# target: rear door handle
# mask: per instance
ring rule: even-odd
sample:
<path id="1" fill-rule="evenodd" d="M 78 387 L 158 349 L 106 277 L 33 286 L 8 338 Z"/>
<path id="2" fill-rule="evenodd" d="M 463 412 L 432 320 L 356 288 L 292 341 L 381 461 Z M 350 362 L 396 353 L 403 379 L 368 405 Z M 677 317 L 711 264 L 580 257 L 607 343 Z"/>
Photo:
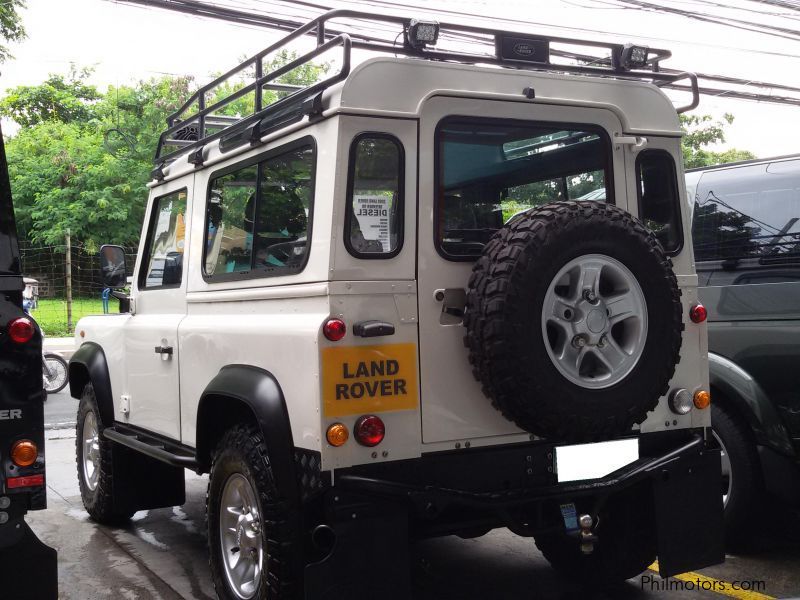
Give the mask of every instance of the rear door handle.
<path id="1" fill-rule="evenodd" d="M 395 332 L 395 328 L 393 324 L 376 320 L 357 322 L 353 327 L 353 335 L 361 337 L 376 337 L 393 335 Z"/>
<path id="2" fill-rule="evenodd" d="M 155 349 L 155 353 L 162 355 L 162 356 L 167 355 L 171 356 L 173 353 L 173 347 L 171 346 L 156 346 Z"/>

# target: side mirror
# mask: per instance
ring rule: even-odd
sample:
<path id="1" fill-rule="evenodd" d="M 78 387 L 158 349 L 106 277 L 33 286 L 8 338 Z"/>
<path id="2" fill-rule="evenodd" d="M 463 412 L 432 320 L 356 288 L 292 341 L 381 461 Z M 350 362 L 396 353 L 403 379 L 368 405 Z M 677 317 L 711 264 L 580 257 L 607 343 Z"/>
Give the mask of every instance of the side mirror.
<path id="1" fill-rule="evenodd" d="M 117 289 L 125 287 L 127 282 L 126 271 L 126 259 L 124 250 L 121 246 L 111 245 L 103 245 L 100 249 L 100 261 L 101 279 L 104 286 L 113 289 Z"/>

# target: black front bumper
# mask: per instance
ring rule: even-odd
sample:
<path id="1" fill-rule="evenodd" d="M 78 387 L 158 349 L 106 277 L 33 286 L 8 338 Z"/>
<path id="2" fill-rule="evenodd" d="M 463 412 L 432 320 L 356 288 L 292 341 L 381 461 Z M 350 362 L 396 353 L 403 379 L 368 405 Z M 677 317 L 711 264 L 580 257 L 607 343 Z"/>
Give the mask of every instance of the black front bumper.
<path id="1" fill-rule="evenodd" d="M 418 459 L 355 467 L 335 472 L 335 483 L 321 498 L 325 526 L 331 529 L 331 539 L 335 539 L 323 559 L 307 567 L 305 598 L 338 597 L 353 585 L 365 586 L 390 598 L 409 598 L 406 550 L 410 538 L 452 534 L 477 536 L 495 527 L 506 527 L 522 536 L 564 530 L 558 507 L 563 502 L 579 503 L 591 512 L 600 510 L 604 504 L 614 502 L 614 495 L 633 486 L 650 487 L 654 509 L 660 574 L 664 577 L 722 562 L 724 558 L 720 462 L 719 451 L 705 440 L 711 439 L 703 430 L 684 430 L 640 435 L 640 459 L 602 478 L 585 481 L 557 483 L 554 444 L 539 443 L 431 454 Z"/>

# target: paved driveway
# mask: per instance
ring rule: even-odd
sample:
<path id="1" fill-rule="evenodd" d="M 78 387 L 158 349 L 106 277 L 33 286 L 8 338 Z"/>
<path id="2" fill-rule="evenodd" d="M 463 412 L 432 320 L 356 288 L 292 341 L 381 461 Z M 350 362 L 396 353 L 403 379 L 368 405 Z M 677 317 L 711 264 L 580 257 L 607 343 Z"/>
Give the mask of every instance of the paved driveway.
<path id="1" fill-rule="evenodd" d="M 59 550 L 60 597 L 66 600 L 121 599 L 215 599 L 207 564 L 204 506 L 207 479 L 187 472 L 187 503 L 182 507 L 138 512 L 128 527 L 112 528 L 92 524 L 81 505 L 74 462 L 75 442 L 72 430 L 50 430 L 47 448 L 49 510 L 30 514 L 28 520 L 42 540 Z M 766 589 L 759 594 L 740 591 L 723 595 L 706 591 L 666 590 L 650 589 L 665 583 L 652 572 L 630 581 L 616 589 L 600 592 L 581 588 L 580 582 L 563 580 L 554 573 L 531 541 L 501 529 L 479 539 L 442 538 L 417 544 L 412 548 L 415 600 L 529 600 L 638 599 L 657 598 L 692 599 L 734 597 L 746 600 L 800 596 L 800 519 L 788 513 L 773 512 L 775 531 L 763 537 L 760 550 L 747 557 L 730 556 L 725 564 L 702 571 L 706 587 L 748 579 L 766 580 Z M 669 580 L 672 587 L 690 585 L 687 581 Z M 684 580 L 696 580 L 695 574 L 685 576 Z"/>

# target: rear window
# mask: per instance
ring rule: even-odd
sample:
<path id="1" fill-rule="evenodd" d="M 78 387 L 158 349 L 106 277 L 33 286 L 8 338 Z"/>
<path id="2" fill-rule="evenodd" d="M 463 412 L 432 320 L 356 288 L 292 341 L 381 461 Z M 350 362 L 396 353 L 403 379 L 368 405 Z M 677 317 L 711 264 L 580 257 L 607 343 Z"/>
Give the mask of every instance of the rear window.
<path id="1" fill-rule="evenodd" d="M 703 173 L 696 190 L 693 220 L 693 238 L 696 261 L 727 261 L 731 266 L 740 260 L 755 259 L 762 264 L 777 264 L 800 261 L 800 161 L 786 161 L 781 163 L 749 165 Z"/>
<path id="2" fill-rule="evenodd" d="M 603 131 L 590 126 L 573 126 L 510 121 L 485 120 L 457 117 L 445 120 L 439 125 L 437 148 L 437 184 L 435 241 L 437 249 L 446 258 L 453 260 L 471 260 L 480 255 L 484 245 L 498 229 L 524 211 L 555 201 L 582 199 L 604 201 L 611 196 L 609 140 Z"/>
<path id="3" fill-rule="evenodd" d="M 674 160 L 668 152 L 659 150 L 645 150 L 637 156 L 636 164 L 639 217 L 655 235 L 668 253 L 675 254 L 681 249 L 683 240 L 680 216 L 680 199 L 677 184 L 677 174 Z"/>

